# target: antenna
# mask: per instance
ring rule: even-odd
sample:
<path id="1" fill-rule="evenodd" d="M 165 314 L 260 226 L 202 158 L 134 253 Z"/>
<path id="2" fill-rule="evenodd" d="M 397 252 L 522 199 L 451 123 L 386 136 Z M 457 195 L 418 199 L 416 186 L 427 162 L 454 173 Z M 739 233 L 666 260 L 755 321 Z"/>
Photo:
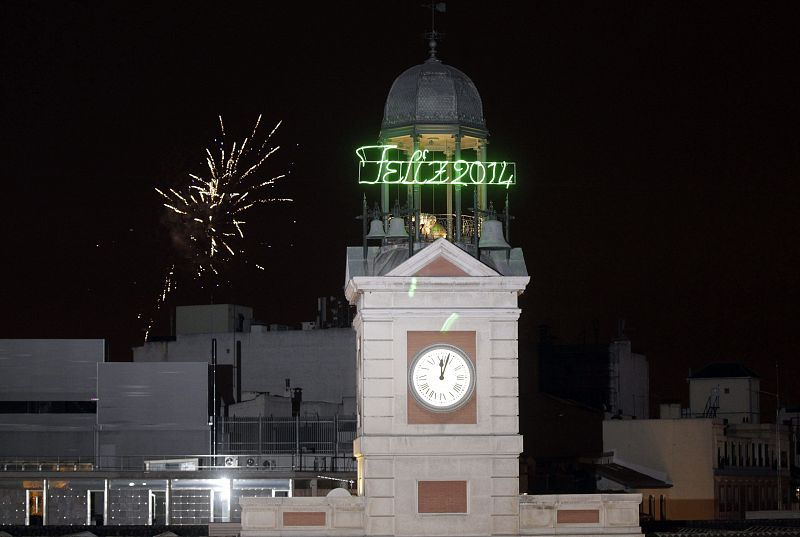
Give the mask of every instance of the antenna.
<path id="1" fill-rule="evenodd" d="M 430 56 L 429 61 L 439 61 L 436 55 L 437 39 L 443 39 L 445 35 L 435 31 L 435 16 L 436 12 L 442 13 L 446 12 L 446 2 L 432 2 L 429 4 L 425 4 L 421 7 L 430 8 L 431 14 L 431 31 L 425 35 L 428 40 L 429 47 L 429 54 Z"/>

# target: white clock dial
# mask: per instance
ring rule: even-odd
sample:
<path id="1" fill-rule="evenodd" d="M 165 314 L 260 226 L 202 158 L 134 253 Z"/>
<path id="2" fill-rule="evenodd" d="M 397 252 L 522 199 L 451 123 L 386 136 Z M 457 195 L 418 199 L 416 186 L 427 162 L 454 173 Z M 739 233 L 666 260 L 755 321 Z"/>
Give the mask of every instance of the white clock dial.
<path id="1" fill-rule="evenodd" d="M 473 363 L 461 349 L 448 345 L 441 344 L 428 347 L 419 352 L 413 361 L 409 370 L 409 384 L 411 393 L 419 403 L 431 410 L 438 411 L 449 411 L 457 409 L 468 401 L 474 389 L 475 381 L 475 373 Z"/>

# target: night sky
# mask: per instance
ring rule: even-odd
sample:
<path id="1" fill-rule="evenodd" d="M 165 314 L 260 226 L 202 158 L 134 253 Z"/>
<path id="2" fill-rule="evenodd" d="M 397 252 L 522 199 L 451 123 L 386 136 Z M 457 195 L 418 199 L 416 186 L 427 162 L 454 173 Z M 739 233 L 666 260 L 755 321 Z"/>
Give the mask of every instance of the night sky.
<path id="1" fill-rule="evenodd" d="M 129 359 L 131 346 L 140 345 L 148 318 L 156 316 L 155 334 L 169 334 L 169 311 L 177 304 L 233 302 L 253 306 L 260 321 L 288 324 L 316 318 L 316 296 L 341 296 L 346 245 L 360 245 L 360 199 L 378 195 L 357 185 L 355 147 L 376 142 L 388 89 L 397 74 L 426 59 L 430 13 L 411 0 L 367 3 L 266 2 L 244 3 L 3 2 L 0 8 L 3 281 L 1 337 L 107 338 L 112 360 Z M 489 159 L 516 161 L 519 180 L 512 192 L 514 246 L 523 247 L 532 281 L 522 300 L 521 357 L 530 360 L 537 324 L 549 322 L 562 343 L 610 339 L 623 317 L 634 349 L 650 358 L 653 400 L 686 397 L 686 373 L 715 361 L 741 361 L 762 376 L 762 390 L 775 390 L 775 362 L 780 364 L 782 397 L 799 404 L 800 223 L 798 217 L 800 159 L 797 13 L 789 2 L 468 2 L 453 0 L 436 24 L 445 34 L 439 57 L 471 76 L 481 94 L 490 137 Z M 155 187 L 185 185 L 188 172 L 204 172 L 204 151 L 219 133 L 217 115 L 223 115 L 230 142 L 245 137 L 260 112 L 269 127 L 284 120 L 274 139 L 282 148 L 265 166 L 271 174 L 292 171 L 275 189 L 275 195 L 294 198 L 294 203 L 265 205 L 247 221 L 248 262 L 232 265 L 216 288 L 188 278 Z M 178 287 L 160 313 L 154 309 L 168 266 L 178 260 Z"/>

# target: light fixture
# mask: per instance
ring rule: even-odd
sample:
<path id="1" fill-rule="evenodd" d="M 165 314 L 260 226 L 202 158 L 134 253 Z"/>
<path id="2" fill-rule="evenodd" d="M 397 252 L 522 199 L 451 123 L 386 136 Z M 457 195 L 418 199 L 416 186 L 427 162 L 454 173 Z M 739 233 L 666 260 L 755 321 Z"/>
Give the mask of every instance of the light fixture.
<path id="1" fill-rule="evenodd" d="M 433 224 L 430 229 L 430 234 L 434 240 L 441 238 L 446 238 L 447 233 L 444 227 L 437 221 L 437 222 Z"/>

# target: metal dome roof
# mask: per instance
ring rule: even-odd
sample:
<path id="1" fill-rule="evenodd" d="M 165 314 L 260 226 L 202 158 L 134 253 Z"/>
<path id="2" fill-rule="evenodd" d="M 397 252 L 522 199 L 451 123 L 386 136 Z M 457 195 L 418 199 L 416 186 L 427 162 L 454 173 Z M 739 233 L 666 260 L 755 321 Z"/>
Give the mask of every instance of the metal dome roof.
<path id="1" fill-rule="evenodd" d="M 422 64 L 409 68 L 397 77 L 390 90 L 385 104 L 382 130 L 418 124 L 452 124 L 486 130 L 481 97 L 473 82 L 460 70 L 442 63 L 433 57 Z"/>

